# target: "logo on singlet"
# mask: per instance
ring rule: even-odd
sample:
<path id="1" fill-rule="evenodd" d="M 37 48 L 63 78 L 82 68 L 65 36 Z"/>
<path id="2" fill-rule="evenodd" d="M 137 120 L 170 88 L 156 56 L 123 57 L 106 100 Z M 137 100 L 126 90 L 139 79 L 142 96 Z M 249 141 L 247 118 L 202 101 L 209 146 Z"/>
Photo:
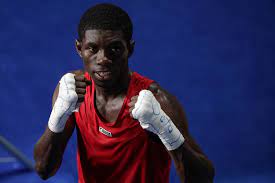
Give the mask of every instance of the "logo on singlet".
<path id="1" fill-rule="evenodd" d="M 107 136 L 112 137 L 112 133 L 101 127 L 99 127 L 99 131 L 103 134 Z"/>

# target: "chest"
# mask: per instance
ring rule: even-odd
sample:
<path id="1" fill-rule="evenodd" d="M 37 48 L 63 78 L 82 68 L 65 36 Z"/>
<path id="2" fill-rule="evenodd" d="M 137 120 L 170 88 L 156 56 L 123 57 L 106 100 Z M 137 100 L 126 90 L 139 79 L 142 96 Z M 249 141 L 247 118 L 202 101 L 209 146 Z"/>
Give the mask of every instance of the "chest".
<path id="1" fill-rule="evenodd" d="M 111 122 L 115 122 L 118 117 L 121 110 L 124 104 L 125 96 L 119 96 L 121 97 L 117 97 L 111 100 L 105 101 L 98 99 L 95 100 L 95 106 L 97 113 L 106 123 Z"/>

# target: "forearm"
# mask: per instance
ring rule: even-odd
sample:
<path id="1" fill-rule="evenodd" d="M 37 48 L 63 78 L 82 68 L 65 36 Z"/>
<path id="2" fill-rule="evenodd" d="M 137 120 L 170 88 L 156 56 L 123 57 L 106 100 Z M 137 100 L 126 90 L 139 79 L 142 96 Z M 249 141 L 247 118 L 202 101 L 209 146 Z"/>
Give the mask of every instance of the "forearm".
<path id="1" fill-rule="evenodd" d="M 73 113 L 84 100 L 85 95 L 86 91 L 86 86 L 91 84 L 91 81 L 86 81 L 84 75 L 77 75 L 77 76 L 73 73 L 67 73 L 60 79 L 59 83 L 54 92 L 52 104 L 53 109 L 51 113 L 49 118 L 48 125 L 44 133 L 38 141 L 34 148 L 34 158 L 36 162 L 35 169 L 42 179 L 46 179 L 55 174 L 60 166 L 66 146 L 74 130 L 75 126 L 75 117 Z"/>
<path id="2" fill-rule="evenodd" d="M 169 151 L 169 153 L 174 161 L 177 172 L 180 177 L 182 182 L 184 182 L 184 180 L 192 180 L 188 182 L 194 183 L 192 182 L 201 183 L 209 183 L 213 182 L 214 176 L 214 168 L 211 162 L 203 155 L 194 151 L 188 143 L 186 140 L 185 143 L 175 150 L 171 151 Z"/>
<path id="3" fill-rule="evenodd" d="M 134 119 L 138 119 L 142 128 L 152 132 L 157 135 L 170 154 L 175 163 L 177 171 L 183 183 L 186 179 L 190 183 L 206 183 L 213 182 L 214 173 L 214 169 L 211 163 L 202 152 L 197 144 L 192 139 L 188 132 L 187 122 L 184 113 L 179 104 L 174 98 L 164 92 L 158 90 L 154 96 L 149 90 L 142 90 L 137 97 L 132 97 L 129 107 L 131 106 L 130 110 Z M 158 99 L 156 101 L 155 95 Z"/>
<path id="4" fill-rule="evenodd" d="M 34 148 L 35 169 L 39 175 L 42 179 L 46 179 L 53 175 L 59 167 L 61 163 L 64 149 L 64 144 L 62 141 L 64 140 L 62 134 L 63 133 L 55 133 L 50 131 L 48 127 L 47 128 L 44 133 L 38 141 Z"/>

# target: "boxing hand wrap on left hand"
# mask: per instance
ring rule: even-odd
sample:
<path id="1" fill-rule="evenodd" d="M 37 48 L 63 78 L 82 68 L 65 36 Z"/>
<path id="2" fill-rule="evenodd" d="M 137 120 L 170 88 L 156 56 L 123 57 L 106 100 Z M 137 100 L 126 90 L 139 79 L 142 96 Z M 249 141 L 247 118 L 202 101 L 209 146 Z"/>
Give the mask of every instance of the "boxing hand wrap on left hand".
<path id="1" fill-rule="evenodd" d="M 139 121 L 142 128 L 150 131 L 158 135 L 162 142 L 169 151 L 177 149 L 179 146 L 183 144 L 185 139 L 184 138 L 180 132 L 171 120 L 165 113 L 161 108 L 160 104 L 159 103 L 156 99 L 151 91 L 147 90 L 142 90 L 139 94 L 137 101 L 132 112 L 133 117 Z"/>

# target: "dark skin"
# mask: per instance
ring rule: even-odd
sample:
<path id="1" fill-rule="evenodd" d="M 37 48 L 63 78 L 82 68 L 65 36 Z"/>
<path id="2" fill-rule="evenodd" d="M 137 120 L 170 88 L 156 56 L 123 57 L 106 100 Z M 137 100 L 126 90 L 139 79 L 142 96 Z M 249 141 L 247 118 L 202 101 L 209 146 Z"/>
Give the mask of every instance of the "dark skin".
<path id="1" fill-rule="evenodd" d="M 44 132 L 36 144 L 34 148 L 35 170 L 42 179 L 45 180 L 54 175 L 60 167 L 65 149 L 70 138 L 75 128 L 75 124 L 72 119 L 70 122 L 67 122 L 63 132 L 59 133 L 54 133 L 47 127 Z M 76 91 L 78 95 L 78 103 L 84 102 L 84 98 L 86 91 L 86 87 L 92 83 L 86 80 L 83 75 L 83 71 L 79 70 L 71 72 L 75 74 Z M 54 92 L 52 99 L 52 107 L 53 107 L 58 95 L 59 89 L 59 83 Z"/>
<path id="2" fill-rule="evenodd" d="M 162 88 L 156 83 L 152 83 L 148 89 L 152 92 L 157 100 L 160 104 L 163 111 L 168 115 L 184 137 L 185 139 L 185 143 L 175 150 L 171 151 L 168 151 L 175 164 L 175 167 L 180 178 L 181 182 L 185 182 L 185 180 L 189 183 L 189 182 L 193 183 L 209 183 L 213 182 L 214 176 L 214 168 L 211 162 L 207 158 L 204 154 L 199 146 L 194 140 L 189 133 L 187 119 L 183 109 L 180 104 L 176 97 L 170 94 Z M 131 97 L 131 102 L 128 104 L 130 108 L 129 111 L 132 112 L 134 105 L 137 101 L 138 96 Z M 131 117 L 133 115 L 130 113 Z"/>
<path id="3" fill-rule="evenodd" d="M 84 78 L 84 71 L 88 72 L 94 81 L 95 85 L 95 91 L 96 107 L 101 116 L 108 122 L 115 121 L 118 116 L 126 94 L 130 79 L 131 73 L 128 67 L 128 58 L 132 55 L 134 47 L 134 41 L 126 41 L 121 31 L 95 30 L 86 30 L 83 40 L 76 40 L 76 48 L 79 55 L 83 59 L 84 70 L 74 71 L 76 82 L 76 91 L 78 95 L 78 103 L 83 102 L 86 91 L 86 87 L 92 83 Z M 193 139 L 189 132 L 186 117 L 180 104 L 176 98 L 163 89 L 156 83 L 152 83 L 148 89 L 152 92 L 161 105 L 163 111 L 169 116 L 185 138 L 185 142 L 177 149 L 172 151 L 168 151 L 175 164 L 177 172 L 182 182 L 208 183 L 213 182 L 214 174 L 214 170 L 213 166 Z M 47 128 L 37 143 L 34 149 L 34 158 L 36 162 L 36 170 L 42 179 L 46 179 L 54 175 L 59 168 L 61 164 L 64 151 L 75 127 L 75 119 L 67 122 L 63 132 L 59 133 L 53 133 Z M 137 100 L 137 96 L 134 96 L 129 104 L 131 110 Z M 53 106 L 57 97 L 59 85 L 57 86 L 53 96 Z"/>

